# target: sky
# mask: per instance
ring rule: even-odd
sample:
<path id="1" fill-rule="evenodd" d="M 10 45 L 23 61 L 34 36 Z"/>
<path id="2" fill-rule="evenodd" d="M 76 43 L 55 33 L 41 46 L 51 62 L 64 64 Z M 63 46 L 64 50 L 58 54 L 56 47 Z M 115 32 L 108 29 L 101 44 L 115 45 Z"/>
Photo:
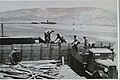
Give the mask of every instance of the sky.
<path id="1" fill-rule="evenodd" d="M 10 10 L 24 9 L 35 8 L 64 8 L 79 7 L 96 7 L 101 8 L 107 10 L 117 11 L 117 0 L 0 0 L 0 12 L 2 12 Z"/>

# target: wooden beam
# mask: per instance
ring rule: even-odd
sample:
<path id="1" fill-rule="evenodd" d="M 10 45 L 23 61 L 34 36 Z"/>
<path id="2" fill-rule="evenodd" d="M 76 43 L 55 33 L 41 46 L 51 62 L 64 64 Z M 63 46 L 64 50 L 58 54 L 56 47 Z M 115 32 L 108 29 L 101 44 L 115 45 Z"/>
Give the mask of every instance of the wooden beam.
<path id="1" fill-rule="evenodd" d="M 3 23 L 1 23 L 1 35 L 3 38 L 4 34 L 3 27 Z"/>
<path id="2" fill-rule="evenodd" d="M 25 79 L 29 78 L 29 76 L 25 76 L 13 75 L 4 75 L 4 77 L 10 77 L 14 79 Z"/>

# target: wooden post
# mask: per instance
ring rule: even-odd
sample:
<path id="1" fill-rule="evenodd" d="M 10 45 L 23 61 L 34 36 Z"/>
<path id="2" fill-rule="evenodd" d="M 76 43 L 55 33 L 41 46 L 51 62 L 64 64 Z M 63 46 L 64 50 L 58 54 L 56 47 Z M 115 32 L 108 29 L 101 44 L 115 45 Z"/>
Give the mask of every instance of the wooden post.
<path id="1" fill-rule="evenodd" d="M 2 31 L 1 35 L 3 38 L 4 34 L 3 27 L 3 23 L 1 23 L 1 33 Z"/>
<path id="2" fill-rule="evenodd" d="M 111 46 L 111 45 L 110 41 L 109 44 L 109 50 Z"/>
<path id="3" fill-rule="evenodd" d="M 61 43 L 58 43 L 59 48 L 58 52 L 59 50 L 58 55 L 58 60 L 60 58 L 61 52 Z"/>
<path id="4" fill-rule="evenodd" d="M 102 41 L 101 43 L 101 48 L 102 46 Z"/>
<path id="5" fill-rule="evenodd" d="M 1 45 L 1 61 L 0 62 L 3 63 L 3 45 Z"/>
<path id="6" fill-rule="evenodd" d="M 40 46 L 40 60 L 42 60 L 42 52 L 43 54 L 42 47 L 42 43 Z"/>
<path id="7" fill-rule="evenodd" d="M 52 57 L 52 46 L 51 48 L 52 45 L 50 43 L 50 58 L 49 58 L 51 61 Z"/>
<path id="8" fill-rule="evenodd" d="M 67 59 L 67 65 L 69 65 L 69 61 L 70 59 L 69 60 L 70 54 L 69 56 L 70 52 L 70 47 L 69 49 L 70 44 L 68 42 L 68 48 Z"/>
<path id="9" fill-rule="evenodd" d="M 62 56 L 62 64 L 64 67 L 64 56 Z"/>
<path id="10" fill-rule="evenodd" d="M 11 52 L 13 49 L 13 43 L 11 46 Z"/>
<path id="11" fill-rule="evenodd" d="M 33 44 L 31 44 L 31 48 L 30 57 L 30 62 L 32 60 L 32 56 L 34 55 L 32 55 L 33 49 Z"/>
<path id="12" fill-rule="evenodd" d="M 1 64 L 1 60 L 2 56 L 1 58 L 2 49 L 0 51 L 0 62 Z M 1 45 L 0 46 L 2 48 Z"/>
<path id="13" fill-rule="evenodd" d="M 21 44 L 21 59 L 22 61 L 23 49 L 23 44 Z"/>

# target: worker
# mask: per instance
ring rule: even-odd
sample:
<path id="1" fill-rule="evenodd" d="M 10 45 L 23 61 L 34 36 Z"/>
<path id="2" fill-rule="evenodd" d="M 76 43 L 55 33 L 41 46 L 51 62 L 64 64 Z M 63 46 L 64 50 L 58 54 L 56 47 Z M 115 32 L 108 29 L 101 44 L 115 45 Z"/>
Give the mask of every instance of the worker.
<path id="1" fill-rule="evenodd" d="M 19 62 L 21 62 L 21 58 L 20 53 L 17 48 L 14 48 L 9 55 L 10 61 L 11 64 L 14 65 L 18 63 Z"/>
<path id="2" fill-rule="evenodd" d="M 95 48 L 95 43 L 92 43 L 92 48 Z"/>
<path id="3" fill-rule="evenodd" d="M 66 41 L 62 35 L 61 38 L 60 42 L 62 43 L 66 43 Z"/>
<path id="4" fill-rule="evenodd" d="M 77 37 L 78 36 L 74 35 L 74 41 L 70 44 L 72 44 L 78 41 Z"/>
<path id="5" fill-rule="evenodd" d="M 84 37 L 84 47 L 87 48 L 87 39 L 84 35 L 83 39 Z"/>
<path id="6" fill-rule="evenodd" d="M 60 36 L 60 34 L 57 34 L 57 38 L 53 41 L 55 42 L 57 39 L 58 41 L 58 42 L 62 43 L 66 43 L 66 41 L 63 36 Z M 59 40 L 58 40 L 58 39 L 59 39 Z"/>
<path id="7" fill-rule="evenodd" d="M 78 52 L 78 44 L 81 44 L 79 43 L 81 42 L 78 41 L 74 42 L 72 46 L 73 50 L 74 51 Z"/>
<path id="8" fill-rule="evenodd" d="M 73 25 L 75 25 L 74 22 Z"/>
<path id="9" fill-rule="evenodd" d="M 44 32 L 45 40 L 46 43 L 50 43 L 51 39 L 51 33 L 54 32 L 54 29 L 50 30 L 47 30 Z"/>

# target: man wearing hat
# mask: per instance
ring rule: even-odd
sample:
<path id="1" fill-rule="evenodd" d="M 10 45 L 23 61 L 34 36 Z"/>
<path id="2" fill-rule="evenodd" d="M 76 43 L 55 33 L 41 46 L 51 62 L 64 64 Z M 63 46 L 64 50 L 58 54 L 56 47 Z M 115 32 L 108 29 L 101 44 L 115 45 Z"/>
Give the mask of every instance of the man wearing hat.
<path id="1" fill-rule="evenodd" d="M 56 34 L 57 36 L 57 37 L 54 41 L 54 43 L 57 39 L 58 41 L 58 42 L 62 43 L 66 43 L 66 41 L 63 36 L 60 36 L 60 34 Z"/>
<path id="2" fill-rule="evenodd" d="M 70 44 L 72 44 L 78 41 L 77 37 L 78 36 L 74 35 L 74 41 Z"/>
<path id="3" fill-rule="evenodd" d="M 19 53 L 17 48 L 14 48 L 9 55 L 10 61 L 11 64 L 14 65 L 18 63 L 19 62 L 21 62 L 21 56 L 20 51 Z"/>
<path id="4" fill-rule="evenodd" d="M 52 30 L 46 30 L 44 33 L 45 38 L 45 42 L 48 43 L 51 41 L 51 33 L 54 32 L 54 29 L 50 29 Z"/>
<path id="5" fill-rule="evenodd" d="M 83 36 L 84 42 L 84 46 L 86 50 L 88 42 L 87 40 L 87 37 L 85 36 Z"/>
<path id="6" fill-rule="evenodd" d="M 78 46 L 80 43 L 81 42 L 77 41 L 73 43 L 72 46 L 73 51 L 78 52 Z"/>

